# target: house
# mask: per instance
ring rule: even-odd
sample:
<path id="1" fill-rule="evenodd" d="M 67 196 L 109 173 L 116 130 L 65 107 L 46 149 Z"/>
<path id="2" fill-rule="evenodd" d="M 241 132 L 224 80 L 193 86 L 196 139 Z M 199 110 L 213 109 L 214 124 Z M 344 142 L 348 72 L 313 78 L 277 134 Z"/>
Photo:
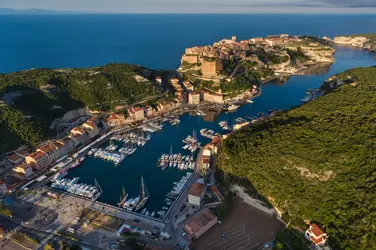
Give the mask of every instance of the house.
<path id="1" fill-rule="evenodd" d="M 193 105 L 200 104 L 201 97 L 200 99 L 200 93 L 198 92 L 189 92 L 188 95 L 188 103 Z"/>
<path id="2" fill-rule="evenodd" d="M 151 117 L 155 115 L 155 109 L 153 109 L 150 105 L 146 105 L 144 108 L 144 116 L 147 117 Z"/>
<path id="3" fill-rule="evenodd" d="M 321 249 L 322 246 L 324 246 L 328 237 L 327 233 L 325 233 L 323 227 L 320 225 L 316 223 L 312 223 L 306 231 L 305 234 L 306 239 L 308 239 L 317 249 Z"/>
<path id="4" fill-rule="evenodd" d="M 28 180 L 33 174 L 32 166 L 30 164 L 24 163 L 23 164 L 16 166 L 13 170 L 18 173 L 25 175 L 25 176 Z"/>
<path id="5" fill-rule="evenodd" d="M 195 183 L 190 187 L 188 195 L 188 202 L 189 204 L 197 206 L 201 206 L 201 203 L 205 193 L 205 185 L 199 183 Z"/>
<path id="6" fill-rule="evenodd" d="M 185 228 L 187 232 L 191 237 L 198 238 L 216 224 L 218 221 L 217 217 L 207 208 L 204 211 L 198 215 L 193 217 L 194 218 L 189 219 L 185 226 Z"/>
<path id="7" fill-rule="evenodd" d="M 204 156 L 202 157 L 201 168 L 204 169 L 209 169 L 210 165 L 210 156 Z"/>
<path id="8" fill-rule="evenodd" d="M 60 156 L 61 157 L 70 153 L 74 150 L 74 141 L 68 137 L 64 138 L 65 139 L 55 141 L 55 145 L 58 149 Z"/>
<path id="9" fill-rule="evenodd" d="M 0 180 L 0 195 L 4 195 L 4 194 L 8 193 L 8 189 L 6 183 L 2 180 Z"/>
<path id="10" fill-rule="evenodd" d="M 71 138 L 74 142 L 76 147 L 81 144 L 83 145 L 87 144 L 90 140 L 89 131 L 87 131 L 87 129 L 80 127 L 75 127 L 70 131 L 69 138 Z"/>
<path id="11" fill-rule="evenodd" d="M 128 113 L 131 119 L 137 121 L 145 119 L 144 109 L 140 107 L 136 107 L 128 109 Z"/>
<path id="12" fill-rule="evenodd" d="M 37 151 L 39 152 L 34 152 L 25 157 L 26 163 L 31 165 L 32 166 L 34 171 L 38 171 L 39 170 L 47 167 L 50 163 L 49 158 L 47 154 L 41 151 Z"/>
<path id="13" fill-rule="evenodd" d="M 86 128 L 89 133 L 89 137 L 92 138 L 93 138 L 99 134 L 99 129 L 97 125 L 92 118 L 96 119 L 93 117 L 89 119 L 84 123 L 82 125 L 83 128 Z"/>
<path id="14" fill-rule="evenodd" d="M 16 165 L 19 164 L 24 161 L 24 158 L 17 154 L 17 153 L 13 153 L 9 155 L 8 154 L 7 159 L 8 161 Z"/>
<path id="15" fill-rule="evenodd" d="M 109 127 L 113 127 L 123 125 L 131 122 L 131 120 L 125 118 L 124 114 L 120 114 L 112 113 L 108 118 L 107 116 L 106 122 Z"/>
<path id="16" fill-rule="evenodd" d="M 51 163 L 55 161 L 60 158 L 60 156 L 59 151 L 55 144 L 48 142 L 48 143 L 37 149 L 36 152 L 42 152 L 46 154 L 47 154 L 48 159 L 49 163 Z"/>

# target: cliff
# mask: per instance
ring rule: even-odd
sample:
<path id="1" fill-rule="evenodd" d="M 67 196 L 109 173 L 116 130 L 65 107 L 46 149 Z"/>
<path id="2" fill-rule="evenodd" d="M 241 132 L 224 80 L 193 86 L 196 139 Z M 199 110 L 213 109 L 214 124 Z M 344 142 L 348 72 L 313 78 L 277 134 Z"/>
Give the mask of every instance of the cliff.
<path id="1" fill-rule="evenodd" d="M 335 37 L 333 40 L 334 43 L 337 44 L 341 44 L 350 46 L 359 48 L 363 48 L 365 43 L 369 41 L 369 39 L 365 37 L 351 37 L 342 36 L 338 37 Z"/>

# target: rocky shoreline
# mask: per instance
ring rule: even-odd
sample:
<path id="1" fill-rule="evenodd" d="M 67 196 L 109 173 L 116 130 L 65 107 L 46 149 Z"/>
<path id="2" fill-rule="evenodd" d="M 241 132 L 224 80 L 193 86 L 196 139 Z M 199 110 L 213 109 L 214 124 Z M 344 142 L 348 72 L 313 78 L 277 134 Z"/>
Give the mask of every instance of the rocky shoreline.
<path id="1" fill-rule="evenodd" d="M 371 39 L 365 36 L 340 36 L 334 38 L 333 41 L 336 44 L 344 45 L 352 47 L 365 49 L 371 52 L 376 52 L 376 40 Z"/>

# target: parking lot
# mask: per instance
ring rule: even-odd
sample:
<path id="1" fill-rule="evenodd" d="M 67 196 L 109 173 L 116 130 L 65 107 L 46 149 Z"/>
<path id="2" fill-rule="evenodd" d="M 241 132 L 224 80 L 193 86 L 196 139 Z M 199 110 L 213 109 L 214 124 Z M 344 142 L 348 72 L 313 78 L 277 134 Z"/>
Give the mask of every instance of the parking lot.
<path id="1" fill-rule="evenodd" d="M 237 198 L 234 202 L 233 208 L 231 212 L 222 223 L 215 226 L 203 235 L 197 239 L 190 245 L 191 249 L 202 250 L 200 249 L 209 250 L 239 250 L 244 249 L 248 250 L 255 249 L 274 238 L 275 234 L 284 228 L 284 224 L 276 219 L 245 203 L 241 199 Z"/>

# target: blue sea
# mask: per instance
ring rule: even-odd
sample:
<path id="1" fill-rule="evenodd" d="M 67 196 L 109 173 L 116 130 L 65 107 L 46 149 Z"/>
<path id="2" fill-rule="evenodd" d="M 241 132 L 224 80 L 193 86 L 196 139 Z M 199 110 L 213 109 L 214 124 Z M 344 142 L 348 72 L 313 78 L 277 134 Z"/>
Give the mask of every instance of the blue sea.
<path id="1" fill-rule="evenodd" d="M 171 14 L 140 15 L 120 14 L 107 15 L 97 14 L 62 14 L 60 15 L 0 15 L 0 73 L 12 72 L 31 68 L 46 67 L 83 67 L 96 66 L 116 62 L 124 62 L 143 65 L 155 69 L 176 69 L 179 65 L 181 56 L 184 52 L 185 48 L 197 45 L 207 45 L 226 37 L 236 36 L 241 39 L 284 33 L 298 35 L 305 35 L 332 36 L 374 32 L 376 25 L 376 15 L 354 15 L 332 14 L 317 15 L 257 14 L 241 15 L 217 14 L 201 15 L 187 14 L 183 15 Z"/>
<path id="2" fill-rule="evenodd" d="M 374 32 L 376 25 L 376 15 L 27 15 L 0 15 L 0 72 L 4 73 L 39 67 L 83 67 L 96 66 L 116 62 L 124 62 L 143 65 L 155 69 L 175 69 L 179 66 L 180 58 L 186 47 L 198 45 L 207 45 L 226 37 L 236 36 L 241 39 L 284 33 L 302 35 L 332 36 Z M 131 197 L 137 197 L 142 175 L 152 197 L 146 207 L 149 211 L 159 211 L 164 204 L 164 195 L 171 190 L 174 181 L 178 181 L 185 173 L 171 167 L 163 172 L 155 166 L 161 154 L 169 153 L 172 146 L 174 153 L 182 152 L 182 140 L 194 130 L 199 131 L 203 128 L 209 128 L 222 133 L 217 123 L 222 120 L 228 120 L 230 124 L 238 117 L 254 116 L 261 112 L 267 112 L 272 109 L 287 109 L 300 104 L 300 99 L 304 98 L 307 89 L 319 87 L 323 81 L 335 74 L 350 68 L 376 65 L 375 54 L 363 50 L 336 46 L 335 64 L 309 75 L 292 77 L 285 83 L 272 82 L 262 87 L 262 95 L 254 99 L 254 104 L 243 105 L 236 112 L 219 114 L 209 113 L 204 117 L 192 116 L 185 113 L 181 118 L 181 123 L 177 126 L 166 124 L 163 130 L 153 134 L 151 141 L 116 167 L 111 163 L 89 158 L 78 168 L 70 172 L 69 177 L 80 177 L 80 182 L 93 184 L 95 177 L 103 189 L 103 194 L 100 200 L 113 205 L 117 204 L 123 185 Z M 199 137 L 203 144 L 207 142 L 206 138 Z"/>

